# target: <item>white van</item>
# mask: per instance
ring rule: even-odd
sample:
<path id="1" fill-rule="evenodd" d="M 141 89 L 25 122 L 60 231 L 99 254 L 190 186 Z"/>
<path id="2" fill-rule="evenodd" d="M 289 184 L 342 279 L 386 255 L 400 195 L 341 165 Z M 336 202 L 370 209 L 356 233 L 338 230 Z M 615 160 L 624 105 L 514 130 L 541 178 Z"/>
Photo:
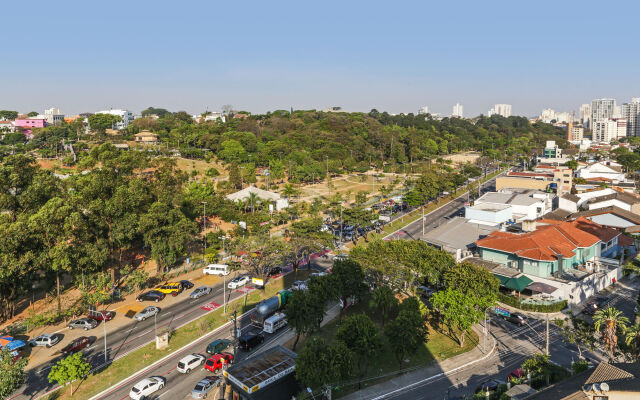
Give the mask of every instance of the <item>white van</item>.
<path id="1" fill-rule="evenodd" d="M 286 318 L 284 313 L 275 313 L 274 315 L 264 320 L 263 331 L 271 334 L 275 332 L 279 329 L 283 327 L 287 324 Z"/>
<path id="2" fill-rule="evenodd" d="M 210 264 L 203 269 L 203 274 L 214 275 L 229 275 L 230 271 L 229 270 L 229 266 L 225 264 Z"/>

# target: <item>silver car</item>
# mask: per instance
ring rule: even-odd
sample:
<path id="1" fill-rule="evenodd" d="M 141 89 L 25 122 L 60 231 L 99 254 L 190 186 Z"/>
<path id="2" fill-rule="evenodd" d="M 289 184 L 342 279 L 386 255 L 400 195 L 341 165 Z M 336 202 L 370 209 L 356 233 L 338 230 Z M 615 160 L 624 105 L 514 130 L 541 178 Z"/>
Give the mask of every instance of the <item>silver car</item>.
<path id="1" fill-rule="evenodd" d="M 142 321 L 147 319 L 148 318 L 152 317 L 160 312 L 160 308 L 153 306 L 149 306 L 144 309 L 138 313 L 134 317 L 136 321 Z"/>
<path id="2" fill-rule="evenodd" d="M 198 382 L 194 388 L 191 393 L 191 397 L 194 399 L 199 399 L 206 398 L 209 392 L 220 385 L 220 378 L 213 376 L 207 376 L 202 380 Z"/>
<path id="3" fill-rule="evenodd" d="M 210 294 L 212 290 L 212 288 L 207 286 L 203 286 L 197 288 L 191 293 L 189 297 L 193 299 L 196 299 L 203 296 Z"/>
<path id="4" fill-rule="evenodd" d="M 68 325 L 69 329 L 73 329 L 78 328 L 82 329 L 87 330 L 95 328 L 98 324 L 96 320 L 88 318 L 80 318 L 82 319 L 78 319 L 70 321 Z"/>
<path id="5" fill-rule="evenodd" d="M 57 334 L 43 334 L 28 341 L 29 345 L 33 347 L 38 346 L 44 346 L 48 348 L 53 346 L 61 340 L 61 336 Z"/>

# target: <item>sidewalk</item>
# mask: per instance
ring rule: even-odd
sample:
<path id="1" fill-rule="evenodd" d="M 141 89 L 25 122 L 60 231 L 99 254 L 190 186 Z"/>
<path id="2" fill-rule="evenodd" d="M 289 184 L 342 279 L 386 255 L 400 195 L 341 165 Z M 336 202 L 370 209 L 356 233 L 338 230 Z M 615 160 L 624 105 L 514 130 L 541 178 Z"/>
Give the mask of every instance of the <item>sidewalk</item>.
<path id="1" fill-rule="evenodd" d="M 408 372 L 398 376 L 390 376 L 388 380 L 363 389 L 340 398 L 346 400 L 379 400 L 403 390 L 416 386 L 424 384 L 470 366 L 491 356 L 495 350 L 496 342 L 492 335 L 488 335 L 487 352 L 483 353 L 483 334 L 482 327 L 478 325 L 473 328 L 480 338 L 478 346 L 467 352 L 439 362 L 433 362 L 431 365 Z"/>

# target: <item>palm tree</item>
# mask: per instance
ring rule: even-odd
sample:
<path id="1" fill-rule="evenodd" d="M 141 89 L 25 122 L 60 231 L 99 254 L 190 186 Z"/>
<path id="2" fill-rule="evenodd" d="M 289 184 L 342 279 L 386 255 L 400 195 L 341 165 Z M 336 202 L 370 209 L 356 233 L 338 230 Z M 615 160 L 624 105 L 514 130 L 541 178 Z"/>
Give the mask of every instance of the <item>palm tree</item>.
<path id="1" fill-rule="evenodd" d="M 625 334 L 625 344 L 629 345 L 633 344 L 634 354 L 636 361 L 640 360 L 640 322 L 636 322 L 634 325 L 627 327 Z"/>
<path id="2" fill-rule="evenodd" d="M 248 200 L 251 206 L 251 211 L 253 215 L 254 212 L 254 205 L 258 205 L 257 204 L 260 200 L 260 199 L 256 193 L 251 192 L 249 195 Z"/>
<path id="3" fill-rule="evenodd" d="M 619 327 L 623 333 L 626 329 L 626 326 L 629 322 L 628 318 L 623 315 L 621 311 L 613 307 L 608 307 L 608 308 L 597 311 L 594 316 L 594 324 L 596 331 L 600 332 L 600 328 L 603 327 L 602 336 L 608 351 L 611 361 L 615 359 L 614 352 L 617 345 L 617 331 Z"/>

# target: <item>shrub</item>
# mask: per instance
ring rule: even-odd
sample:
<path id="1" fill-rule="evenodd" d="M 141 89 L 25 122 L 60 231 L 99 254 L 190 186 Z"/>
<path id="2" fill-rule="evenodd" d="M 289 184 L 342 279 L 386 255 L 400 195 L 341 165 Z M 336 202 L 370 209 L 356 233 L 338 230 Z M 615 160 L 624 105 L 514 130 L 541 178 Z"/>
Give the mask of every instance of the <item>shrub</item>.
<path id="1" fill-rule="evenodd" d="M 498 293 L 498 301 L 499 301 L 508 305 L 525 311 L 542 312 L 547 313 L 558 312 L 562 310 L 567 307 L 567 301 L 565 300 L 552 304 L 548 305 L 538 304 L 524 304 L 519 301 L 520 300 L 502 293 Z"/>

